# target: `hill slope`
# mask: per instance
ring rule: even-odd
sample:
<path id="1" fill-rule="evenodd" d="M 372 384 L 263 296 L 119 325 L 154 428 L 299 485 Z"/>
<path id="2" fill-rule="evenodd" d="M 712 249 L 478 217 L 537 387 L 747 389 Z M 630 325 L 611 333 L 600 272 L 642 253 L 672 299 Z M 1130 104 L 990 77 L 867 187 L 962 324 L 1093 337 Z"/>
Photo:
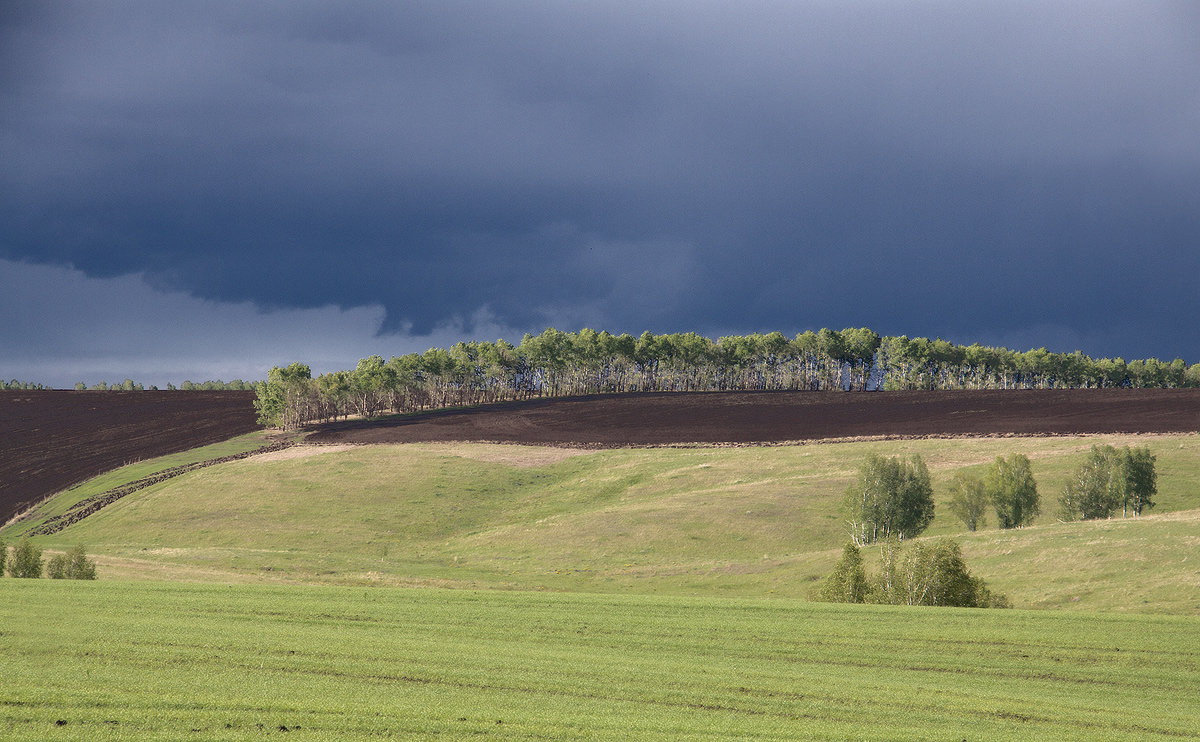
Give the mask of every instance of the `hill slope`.
<path id="1" fill-rule="evenodd" d="M 1194 536 L 1200 509 L 1200 435 L 867 441 L 779 447 L 583 450 L 478 444 L 420 444 L 300 449 L 214 466 L 135 493 L 43 542 L 51 546 L 86 542 L 111 576 L 457 586 L 714 595 L 803 595 L 828 571 L 844 538 L 836 504 L 866 454 L 921 454 L 931 467 L 940 508 L 928 535 L 957 535 L 974 570 L 1021 606 L 1200 613 L 1194 565 L 1200 560 L 1200 544 Z M 1055 500 L 1070 471 L 1095 442 L 1148 444 L 1159 459 L 1160 493 L 1157 514 L 1135 521 L 1073 524 L 1054 523 Z M 944 509 L 944 484 L 959 469 L 981 468 L 998 455 L 1014 452 L 1030 455 L 1043 497 L 1043 517 L 1032 529 L 967 533 Z M 46 506 L 62 509 L 69 496 Z"/>

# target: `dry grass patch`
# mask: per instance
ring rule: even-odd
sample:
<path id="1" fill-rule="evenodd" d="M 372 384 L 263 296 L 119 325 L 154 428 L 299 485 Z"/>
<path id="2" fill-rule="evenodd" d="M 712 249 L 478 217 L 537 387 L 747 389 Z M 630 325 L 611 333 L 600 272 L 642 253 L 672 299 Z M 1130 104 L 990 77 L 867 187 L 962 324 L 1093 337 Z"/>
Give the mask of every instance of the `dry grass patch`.
<path id="1" fill-rule="evenodd" d="M 594 450 L 560 447 L 544 447 L 503 444 L 468 443 L 401 444 L 402 447 L 408 447 L 440 455 L 448 455 L 482 462 L 499 464 L 521 468 L 534 468 L 551 465 L 577 456 L 595 454 Z"/>
<path id="2" fill-rule="evenodd" d="M 332 453 L 348 450 L 356 447 L 355 445 L 347 444 L 321 445 L 306 445 L 302 444 L 278 451 L 266 453 L 251 457 L 255 461 L 259 462 L 278 461 L 305 458 L 321 454 Z"/>

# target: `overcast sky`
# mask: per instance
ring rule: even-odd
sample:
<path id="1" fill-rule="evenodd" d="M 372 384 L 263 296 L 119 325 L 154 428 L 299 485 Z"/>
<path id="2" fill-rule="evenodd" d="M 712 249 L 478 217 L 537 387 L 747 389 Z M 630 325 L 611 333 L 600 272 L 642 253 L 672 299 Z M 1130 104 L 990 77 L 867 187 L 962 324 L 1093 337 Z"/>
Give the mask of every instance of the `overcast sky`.
<path id="1" fill-rule="evenodd" d="M 879 332 L 1107 356 L 1200 359 L 1200 4 L 1193 2 L 865 2 L 607 2 L 8 2 L 0 12 L 0 376 L 60 385 L 128 378 L 146 382 L 264 377 L 269 366 L 302 359 L 319 372 L 464 339 L 512 339 L 547 327 L 722 334 L 868 326 Z"/>

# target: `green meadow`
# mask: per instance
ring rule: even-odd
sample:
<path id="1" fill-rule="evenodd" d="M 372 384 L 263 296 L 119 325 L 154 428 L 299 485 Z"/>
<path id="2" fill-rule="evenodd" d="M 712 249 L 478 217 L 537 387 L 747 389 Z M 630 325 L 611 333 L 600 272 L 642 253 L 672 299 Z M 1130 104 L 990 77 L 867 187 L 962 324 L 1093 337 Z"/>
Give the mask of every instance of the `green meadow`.
<path id="1" fill-rule="evenodd" d="M 1200 725 L 1200 435 L 835 442 L 797 446 L 580 450 L 481 444 L 430 444 L 298 449 L 203 468 L 134 493 L 37 544 L 51 552 L 82 543 L 100 566 L 98 582 L 0 579 L 0 739 L 478 739 L 1182 739 Z M 830 605 L 806 600 L 837 558 L 845 537 L 837 504 L 866 454 L 921 455 L 931 468 L 939 511 L 925 538 L 957 537 L 972 572 L 1011 598 L 1014 611 Z M 1060 524 L 1054 516 L 1063 483 L 1094 443 L 1149 446 L 1158 459 L 1158 507 L 1139 519 Z M 957 470 L 980 470 L 998 455 L 1029 455 L 1042 497 L 1042 516 L 1027 529 L 967 531 L 945 508 L 945 485 Z M 0 533 L 10 545 L 24 530 L 92 495 L 174 465 L 256 448 L 263 438 L 259 433 L 167 459 L 136 463 L 59 494 Z"/>
<path id="2" fill-rule="evenodd" d="M 41 740 L 376 740 L 380 739 L 829 740 L 1117 740 L 1192 739 L 1200 724 L 1200 623 L 1187 617 L 1026 611 L 830 605 L 783 599 L 183 583 L 103 581 L 85 583 L 4 580 L 0 585 L 4 681 L 0 689 L 0 738 Z"/>

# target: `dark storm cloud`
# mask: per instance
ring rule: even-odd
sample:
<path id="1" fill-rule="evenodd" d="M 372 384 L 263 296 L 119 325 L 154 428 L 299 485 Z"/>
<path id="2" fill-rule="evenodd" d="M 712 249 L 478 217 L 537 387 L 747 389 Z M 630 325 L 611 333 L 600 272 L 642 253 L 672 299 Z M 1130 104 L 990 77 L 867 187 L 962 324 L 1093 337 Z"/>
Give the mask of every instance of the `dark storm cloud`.
<path id="1" fill-rule="evenodd" d="M 5 71 L 0 97 L 0 257 L 73 266 L 94 277 L 142 274 L 156 287 L 269 308 L 384 306 L 386 330 L 422 331 L 481 309 L 507 327 L 592 324 L 615 330 L 739 331 L 867 324 L 881 331 L 999 342 L 1042 332 L 1052 342 L 1089 342 L 1092 354 L 1196 356 L 1195 279 L 1200 270 L 1200 20 L 1188 4 L 1020 3 L 431 3 L 17 4 L 0 25 Z"/>

